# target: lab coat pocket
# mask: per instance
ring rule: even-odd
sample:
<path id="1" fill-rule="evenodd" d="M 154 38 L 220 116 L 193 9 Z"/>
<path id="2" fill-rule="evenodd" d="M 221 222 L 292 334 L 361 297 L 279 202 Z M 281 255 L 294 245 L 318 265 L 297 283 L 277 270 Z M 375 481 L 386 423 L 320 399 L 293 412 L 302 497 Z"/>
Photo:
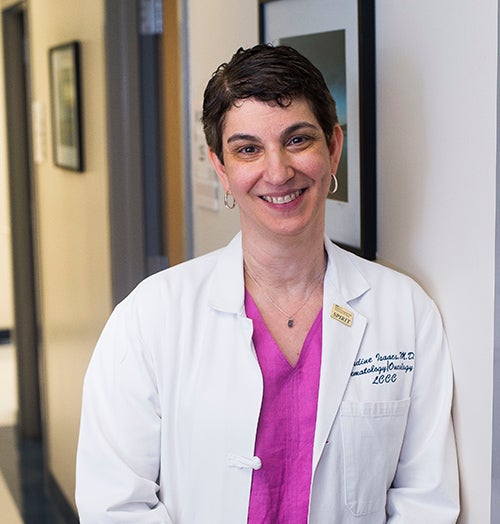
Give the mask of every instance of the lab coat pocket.
<path id="1" fill-rule="evenodd" d="M 410 399 L 394 401 L 366 402 L 357 402 L 343 401 L 341 411 L 341 423 L 344 459 L 344 474 L 346 503 L 352 513 L 357 516 L 379 511 L 384 507 L 386 500 L 386 494 L 392 482 L 396 469 L 405 431 Z"/>

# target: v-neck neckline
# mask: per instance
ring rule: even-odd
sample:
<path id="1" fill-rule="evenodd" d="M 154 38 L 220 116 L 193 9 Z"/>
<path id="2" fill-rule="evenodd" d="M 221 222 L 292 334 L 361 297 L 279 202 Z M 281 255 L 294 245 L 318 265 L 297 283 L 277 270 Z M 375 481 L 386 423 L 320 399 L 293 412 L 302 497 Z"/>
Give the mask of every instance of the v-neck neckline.
<path id="1" fill-rule="evenodd" d="M 323 308 L 321 308 L 307 333 L 301 348 L 301 350 L 295 365 L 291 364 L 272 335 L 265 322 L 251 294 L 245 288 L 245 307 L 247 316 L 255 323 L 258 323 L 257 329 L 254 329 L 254 337 L 263 337 L 259 342 L 266 347 L 272 346 L 276 359 L 283 363 L 287 369 L 293 371 L 301 367 L 303 362 L 307 357 L 311 343 L 316 332 L 318 322 L 321 322 Z"/>

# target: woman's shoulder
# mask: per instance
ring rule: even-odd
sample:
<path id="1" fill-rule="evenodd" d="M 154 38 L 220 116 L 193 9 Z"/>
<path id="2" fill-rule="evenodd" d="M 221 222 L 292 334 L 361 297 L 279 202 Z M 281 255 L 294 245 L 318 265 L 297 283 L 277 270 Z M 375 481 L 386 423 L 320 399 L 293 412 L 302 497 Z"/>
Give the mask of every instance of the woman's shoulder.
<path id="1" fill-rule="evenodd" d="M 131 295 L 138 297 L 144 298 L 156 295 L 171 294 L 177 292 L 189 293 L 190 290 L 198 288 L 205 283 L 215 267 L 223 249 L 219 249 L 209 253 L 195 257 L 158 272 L 146 278 L 132 291 Z"/>

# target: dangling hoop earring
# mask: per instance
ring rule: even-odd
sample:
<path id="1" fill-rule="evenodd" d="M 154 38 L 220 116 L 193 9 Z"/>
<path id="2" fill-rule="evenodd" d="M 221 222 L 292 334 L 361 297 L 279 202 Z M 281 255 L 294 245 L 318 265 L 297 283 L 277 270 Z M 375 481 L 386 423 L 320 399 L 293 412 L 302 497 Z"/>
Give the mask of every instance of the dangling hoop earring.
<path id="1" fill-rule="evenodd" d="M 336 175 L 333 173 L 331 173 L 331 182 L 334 182 L 334 186 L 332 190 L 331 183 L 330 184 L 329 194 L 331 195 L 335 194 L 338 189 L 338 181 Z"/>
<path id="2" fill-rule="evenodd" d="M 236 204 L 234 197 L 229 191 L 226 191 L 224 195 L 224 206 L 228 209 L 234 209 L 234 208 Z"/>

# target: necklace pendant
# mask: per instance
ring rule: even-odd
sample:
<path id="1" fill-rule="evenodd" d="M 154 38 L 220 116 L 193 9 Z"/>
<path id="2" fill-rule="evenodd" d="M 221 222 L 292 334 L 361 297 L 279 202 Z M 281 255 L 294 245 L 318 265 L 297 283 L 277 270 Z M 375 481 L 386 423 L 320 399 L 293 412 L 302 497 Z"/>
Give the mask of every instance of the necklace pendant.
<path id="1" fill-rule="evenodd" d="M 292 328 L 294 324 L 294 321 L 291 317 L 290 319 L 289 317 L 288 322 L 287 324 L 289 328 Z"/>

